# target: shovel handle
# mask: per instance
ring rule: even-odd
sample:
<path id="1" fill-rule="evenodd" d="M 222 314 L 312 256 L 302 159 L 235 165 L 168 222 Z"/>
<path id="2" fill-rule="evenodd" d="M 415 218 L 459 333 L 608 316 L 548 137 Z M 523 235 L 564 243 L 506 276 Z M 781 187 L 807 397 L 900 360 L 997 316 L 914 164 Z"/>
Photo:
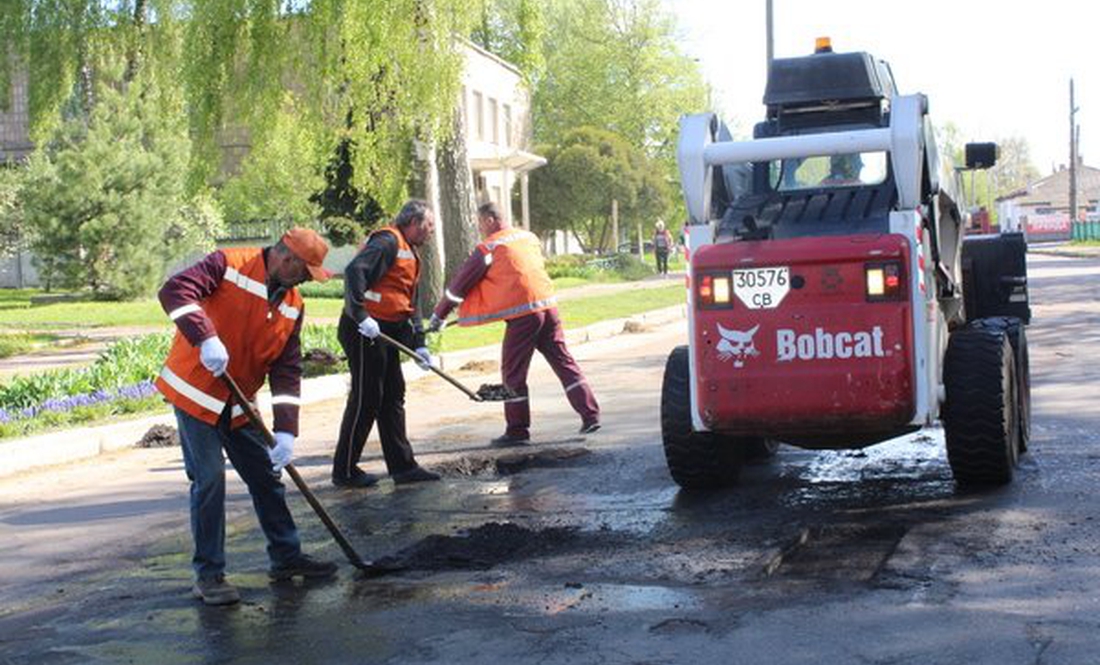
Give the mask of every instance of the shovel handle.
<path id="1" fill-rule="evenodd" d="M 427 368 L 466 394 L 472 401 L 483 401 L 481 397 L 463 384 L 433 365 L 429 364 Z M 421 361 L 420 357 L 415 351 L 398 341 L 382 332 L 378 332 L 378 337 L 384 341 L 392 345 L 404 353 L 417 362 Z"/>
<path id="2" fill-rule="evenodd" d="M 308 486 L 295 467 L 289 463 L 283 468 L 329 531 L 349 562 L 358 569 L 368 569 L 370 565 L 365 562 L 358 554 Z M 236 403 L 240 405 L 254 428 L 261 433 L 269 448 L 273 448 L 275 444 L 274 437 L 265 425 L 250 401 L 245 396 L 233 378 L 226 372 L 221 376 L 232 394 Z"/>

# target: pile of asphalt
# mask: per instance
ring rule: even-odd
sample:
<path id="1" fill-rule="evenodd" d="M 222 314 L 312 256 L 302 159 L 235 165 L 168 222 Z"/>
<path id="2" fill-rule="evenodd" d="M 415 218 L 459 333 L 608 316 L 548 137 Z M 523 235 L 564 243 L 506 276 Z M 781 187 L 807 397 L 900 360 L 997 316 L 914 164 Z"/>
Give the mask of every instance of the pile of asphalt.
<path id="1" fill-rule="evenodd" d="M 454 569 L 487 570 L 501 563 L 526 559 L 557 553 L 576 545 L 580 535 L 576 528 L 556 527 L 534 530 L 511 523 L 491 522 L 452 536 L 436 535 L 429 536 L 391 556 L 384 557 L 374 562 L 380 566 L 409 570 L 437 571 Z"/>
<path id="2" fill-rule="evenodd" d="M 135 447 L 142 448 L 151 448 L 172 447 L 180 445 L 177 429 L 167 425 L 158 424 L 152 426 L 135 445 Z"/>

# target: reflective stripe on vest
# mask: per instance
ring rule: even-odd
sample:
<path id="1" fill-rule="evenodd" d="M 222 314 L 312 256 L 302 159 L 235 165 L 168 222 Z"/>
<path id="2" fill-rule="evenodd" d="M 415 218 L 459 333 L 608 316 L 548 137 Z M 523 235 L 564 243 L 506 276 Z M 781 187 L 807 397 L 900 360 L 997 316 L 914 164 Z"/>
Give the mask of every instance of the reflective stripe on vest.
<path id="1" fill-rule="evenodd" d="M 380 233 L 390 233 L 395 237 L 397 248 L 395 261 L 383 275 L 363 293 L 363 308 L 375 319 L 393 322 L 400 322 L 409 318 L 414 310 L 413 296 L 419 276 L 419 259 L 400 231 L 393 227 L 387 226 L 376 230 L 371 236 Z"/>
<path id="2" fill-rule="evenodd" d="M 477 325 L 498 320 L 505 320 L 552 308 L 556 305 L 553 286 L 544 266 L 541 245 L 536 235 L 524 230 L 509 228 L 487 237 L 477 250 L 485 255 L 488 269 L 480 281 L 467 291 L 459 307 L 458 325 Z"/>
<path id="3" fill-rule="evenodd" d="M 556 296 L 551 296 L 550 298 L 520 305 L 511 308 L 485 314 L 468 316 L 465 317 L 461 316 L 456 321 L 461 325 L 474 325 L 493 321 L 503 319 L 513 318 L 530 312 L 541 311 L 556 306 L 557 302 Z"/>

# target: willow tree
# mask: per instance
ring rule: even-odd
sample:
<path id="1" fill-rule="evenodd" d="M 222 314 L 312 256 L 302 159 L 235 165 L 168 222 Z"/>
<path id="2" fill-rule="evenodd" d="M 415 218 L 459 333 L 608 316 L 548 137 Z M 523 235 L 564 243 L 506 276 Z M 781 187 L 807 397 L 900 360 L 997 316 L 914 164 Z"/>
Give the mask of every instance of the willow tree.
<path id="1" fill-rule="evenodd" d="M 228 123 L 241 123 L 256 141 L 273 128 L 289 91 L 297 112 L 297 121 L 322 145 L 302 147 L 326 158 L 315 166 L 321 172 L 342 141 L 350 142 L 354 185 L 377 199 L 388 212 L 397 208 L 405 194 L 412 167 L 410 151 L 413 140 L 447 136 L 463 61 L 454 37 L 468 31 L 468 0 L 314 0 L 284 4 L 273 0 L 190 0 L 184 50 L 184 81 L 192 114 L 191 127 L 197 145 L 193 172 L 208 179 L 218 167 L 218 132 Z"/>

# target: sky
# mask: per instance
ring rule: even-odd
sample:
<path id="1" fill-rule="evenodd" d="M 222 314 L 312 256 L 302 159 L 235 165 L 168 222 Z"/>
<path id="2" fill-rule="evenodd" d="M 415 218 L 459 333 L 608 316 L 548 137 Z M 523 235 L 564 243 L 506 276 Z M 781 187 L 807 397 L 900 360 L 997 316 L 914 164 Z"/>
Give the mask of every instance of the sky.
<path id="1" fill-rule="evenodd" d="M 1086 164 L 1100 167 L 1100 3 L 1063 0 L 1021 3 L 991 0 L 921 0 L 917 2 L 850 0 L 773 0 L 775 57 L 792 57 L 812 53 L 816 36 L 830 36 L 835 52 L 865 51 L 890 63 L 900 94 L 924 93 L 929 97 L 931 117 L 936 124 L 955 123 L 963 141 L 992 141 L 1016 135 L 1027 140 L 1034 165 L 1043 176 L 1069 160 L 1069 79 L 1074 79 L 1081 154 Z M 698 60 L 715 93 L 715 109 L 737 135 L 750 136 L 752 125 L 762 119 L 766 60 L 765 0 L 663 0 L 678 21 L 684 50 Z"/>

